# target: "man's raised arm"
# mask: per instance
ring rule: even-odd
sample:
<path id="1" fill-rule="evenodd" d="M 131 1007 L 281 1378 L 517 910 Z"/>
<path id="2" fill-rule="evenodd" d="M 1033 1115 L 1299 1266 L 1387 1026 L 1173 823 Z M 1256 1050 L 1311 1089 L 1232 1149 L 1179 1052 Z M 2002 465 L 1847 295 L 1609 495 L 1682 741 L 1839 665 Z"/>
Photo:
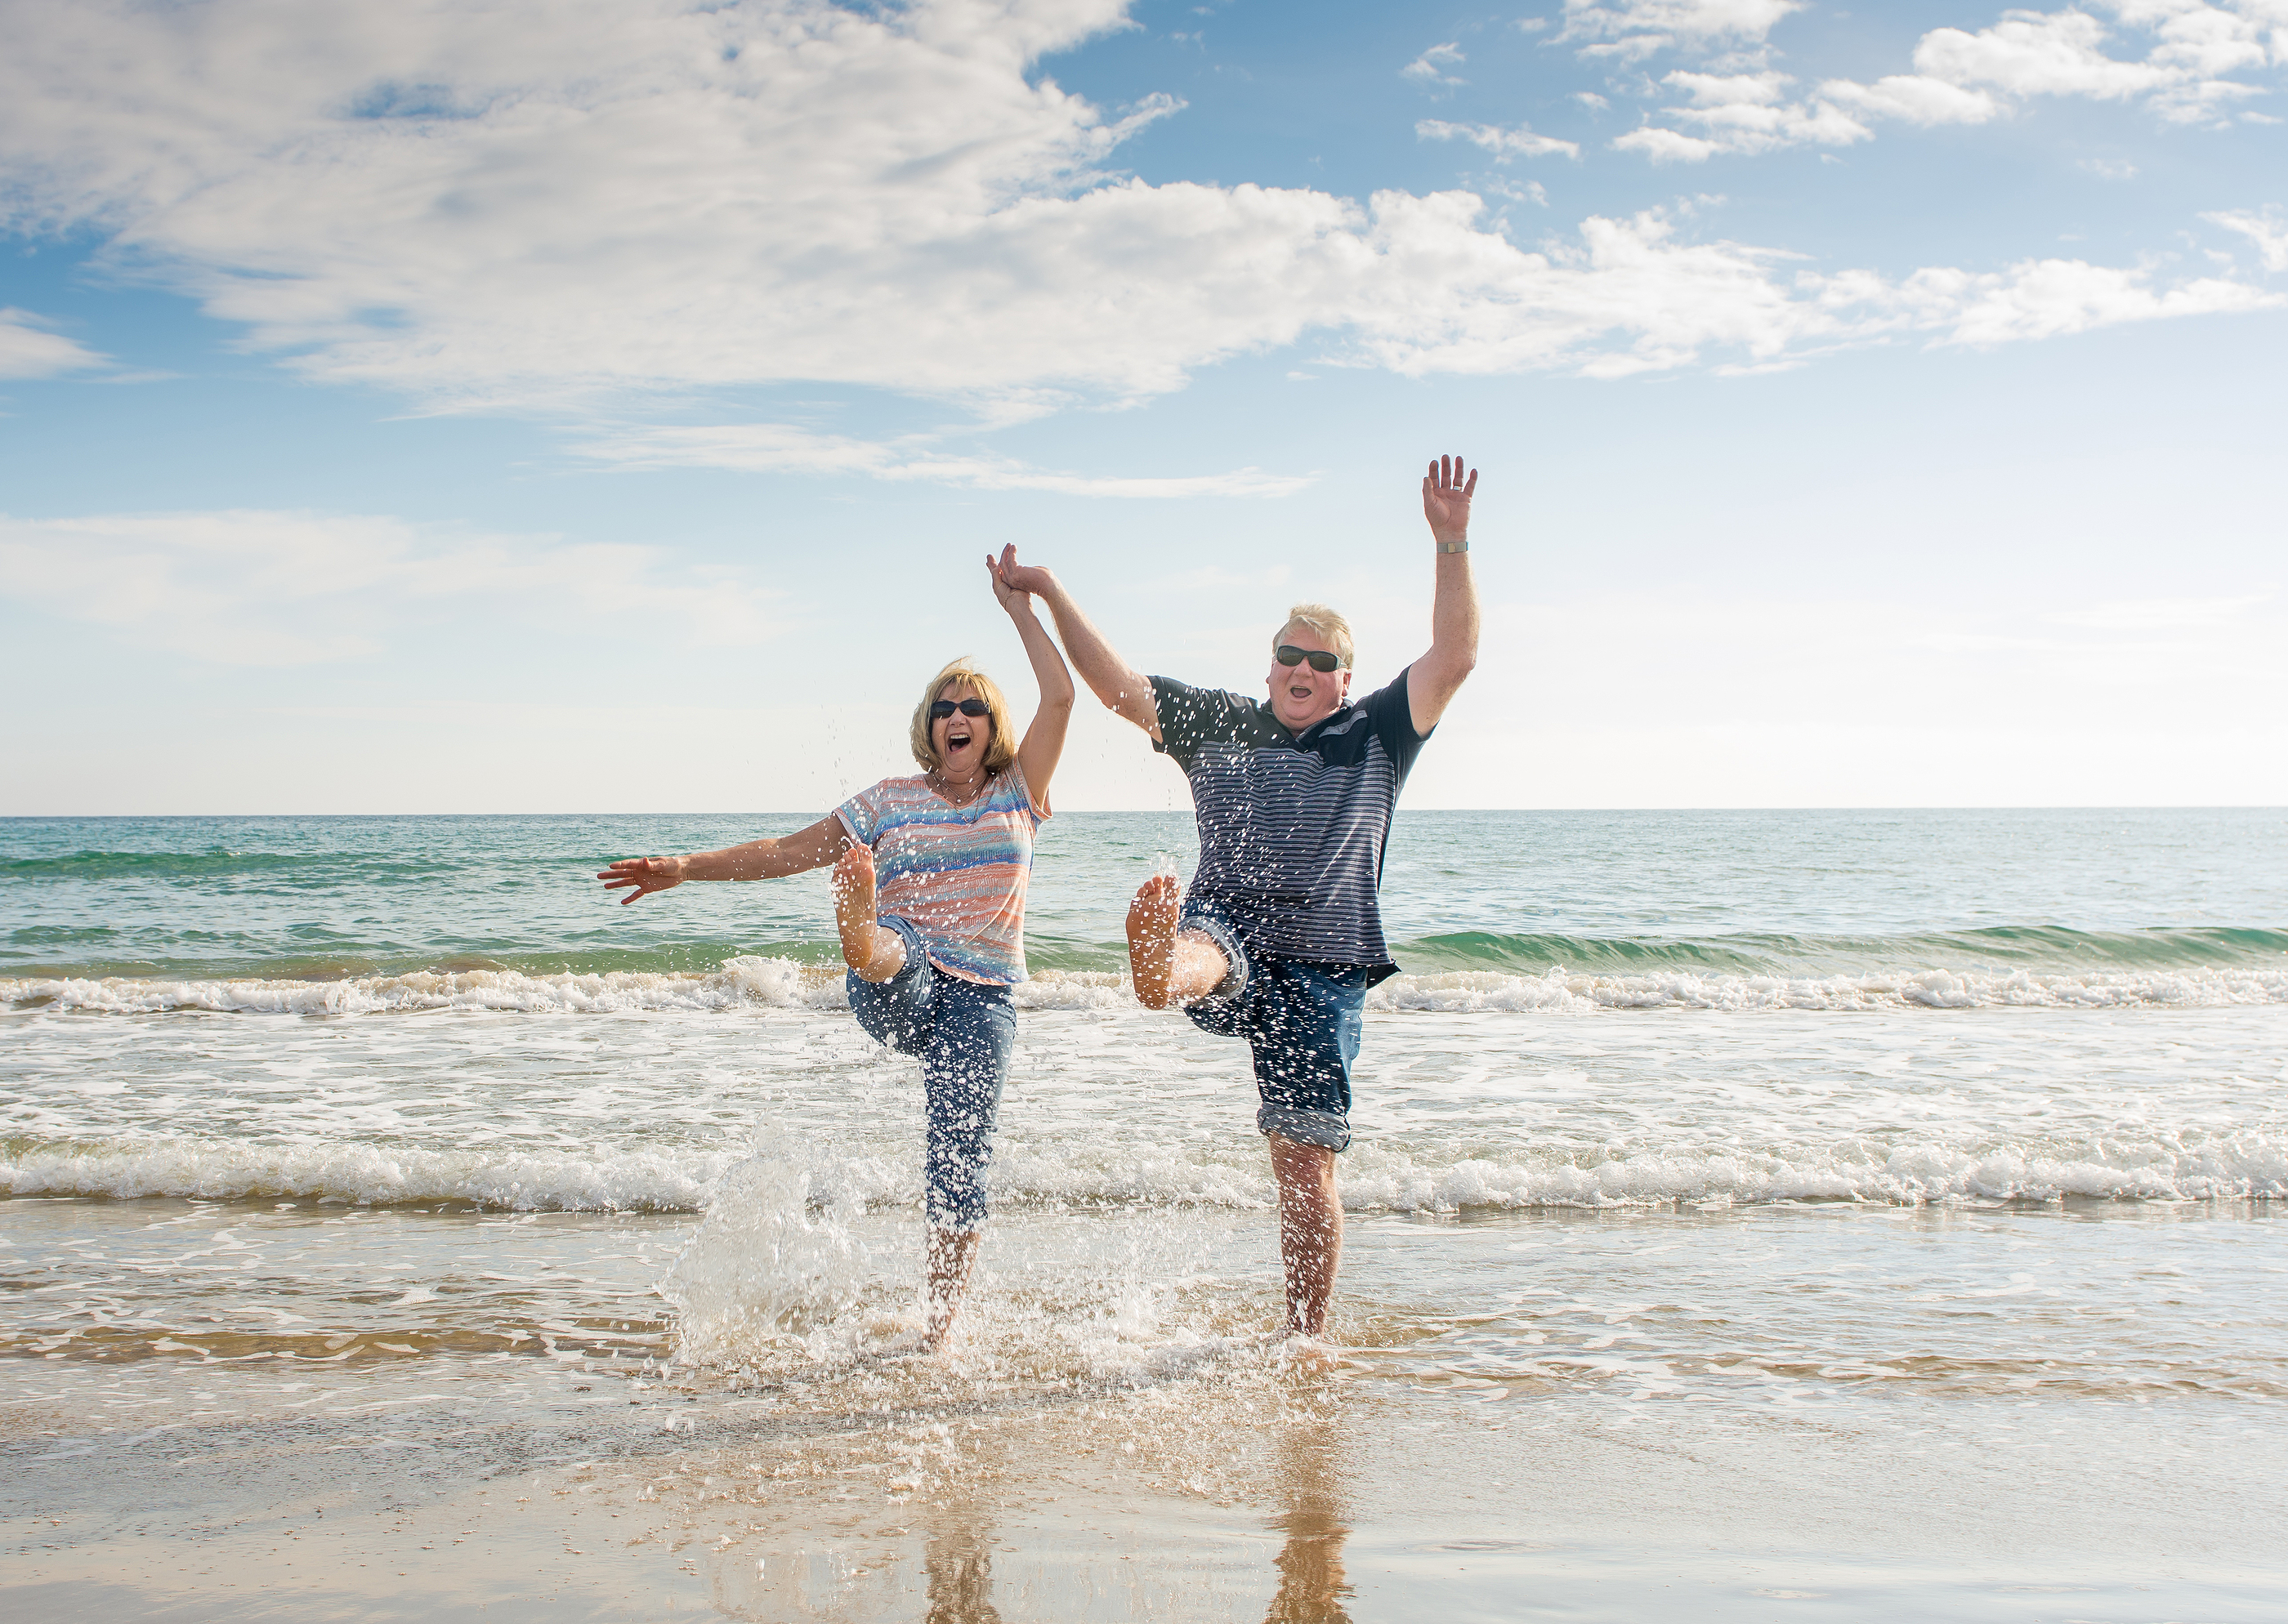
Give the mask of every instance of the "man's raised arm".
<path id="1" fill-rule="evenodd" d="M 1468 557 L 1467 525 L 1478 472 L 1466 470 L 1463 457 L 1442 457 L 1431 463 L 1422 487 L 1425 515 L 1437 545 L 1432 646 L 1408 669 L 1408 695 L 1416 734 L 1427 735 L 1474 666 L 1480 633 L 1480 613 Z"/>
<path id="2" fill-rule="evenodd" d="M 1004 582 L 1013 590 L 1030 593 L 1049 606 L 1069 661 L 1103 704 L 1142 729 L 1157 743 L 1161 738 L 1156 703 L 1149 682 L 1114 651 L 1049 570 L 1039 566 L 1020 566 L 1013 544 L 1005 547 L 997 568 Z"/>

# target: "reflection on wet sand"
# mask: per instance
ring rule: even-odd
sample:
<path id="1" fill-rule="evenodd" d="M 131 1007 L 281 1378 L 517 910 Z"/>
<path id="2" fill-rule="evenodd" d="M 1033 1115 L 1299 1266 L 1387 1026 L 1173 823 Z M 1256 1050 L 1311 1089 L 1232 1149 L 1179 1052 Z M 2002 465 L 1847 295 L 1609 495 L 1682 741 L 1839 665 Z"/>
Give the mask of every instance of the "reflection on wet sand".
<path id="1" fill-rule="evenodd" d="M 1344 1600 L 1354 1593 L 1346 1580 L 1342 1557 L 1349 1529 L 1340 1492 L 1340 1440 L 1334 1422 L 1313 1422 L 1289 1430 L 1280 1439 L 1278 1469 L 1288 1508 L 1273 1524 L 1286 1536 L 1276 1562 L 1280 1575 L 1279 1588 L 1266 1615 L 1266 1624 L 1350 1624 Z"/>
<path id="2" fill-rule="evenodd" d="M 1002 1624 L 992 1601 L 991 1538 L 979 1508 L 973 1504 L 943 1508 L 931 1521 L 925 1554 L 926 1596 L 926 1624 Z"/>

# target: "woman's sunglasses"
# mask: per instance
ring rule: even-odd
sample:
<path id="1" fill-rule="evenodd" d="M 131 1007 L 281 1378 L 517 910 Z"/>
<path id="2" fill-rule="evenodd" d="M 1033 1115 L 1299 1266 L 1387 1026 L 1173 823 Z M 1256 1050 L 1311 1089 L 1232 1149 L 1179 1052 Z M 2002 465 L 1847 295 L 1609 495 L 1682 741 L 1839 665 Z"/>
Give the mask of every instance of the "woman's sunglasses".
<path id="1" fill-rule="evenodd" d="M 1282 645 L 1275 651 L 1275 657 L 1281 666 L 1292 668 L 1307 661 L 1315 671 L 1324 673 L 1334 671 L 1340 662 L 1338 654 L 1323 651 L 1307 651 L 1292 646 Z"/>
<path id="2" fill-rule="evenodd" d="M 933 701 L 929 708 L 929 716 L 933 720 L 945 718 L 953 716 L 957 709 L 964 716 L 977 719 L 989 715 L 989 705 L 981 699 L 968 698 L 957 702 L 941 700 Z"/>

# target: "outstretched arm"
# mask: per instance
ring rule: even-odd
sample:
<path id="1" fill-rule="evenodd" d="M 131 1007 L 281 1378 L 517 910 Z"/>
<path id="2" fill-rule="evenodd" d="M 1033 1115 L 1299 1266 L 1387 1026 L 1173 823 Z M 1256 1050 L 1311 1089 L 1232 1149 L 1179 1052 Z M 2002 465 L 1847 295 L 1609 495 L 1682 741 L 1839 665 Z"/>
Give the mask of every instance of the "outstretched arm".
<path id="1" fill-rule="evenodd" d="M 849 842 L 847 831 L 836 815 L 830 815 L 794 834 L 775 839 L 760 839 L 719 851 L 669 857 L 621 860 L 597 875 L 608 890 L 628 889 L 623 906 L 687 881 L 750 880 L 780 877 L 832 864 Z"/>
<path id="2" fill-rule="evenodd" d="M 1118 656 L 1046 567 L 1017 566 L 1013 549 L 1005 553 L 999 576 L 1013 590 L 1032 594 L 1048 605 L 1067 653 L 1081 676 L 1102 703 L 1148 733 L 1156 744 L 1161 739 L 1156 704 L 1148 680 Z"/>
<path id="3" fill-rule="evenodd" d="M 986 560 L 994 593 L 1019 632 L 1030 661 L 1040 695 L 1039 705 L 1018 749 L 1018 759 L 1035 805 L 1046 813 L 1049 804 L 1049 785 L 1061 755 L 1075 700 L 1075 689 L 1062 657 L 1033 611 L 1030 593 L 1009 585 L 1006 576 L 1018 570 L 1014 544 L 1007 546 L 997 564 L 989 554 Z"/>
<path id="4" fill-rule="evenodd" d="M 1428 734 L 1475 664 L 1480 631 L 1480 613 L 1467 552 L 1467 536 L 1471 503 L 1477 479 L 1476 470 L 1465 473 L 1464 458 L 1442 456 L 1431 463 L 1422 486 L 1425 515 L 1440 550 L 1436 554 L 1432 647 L 1407 669 L 1407 685 L 1412 722 L 1418 736 Z"/>

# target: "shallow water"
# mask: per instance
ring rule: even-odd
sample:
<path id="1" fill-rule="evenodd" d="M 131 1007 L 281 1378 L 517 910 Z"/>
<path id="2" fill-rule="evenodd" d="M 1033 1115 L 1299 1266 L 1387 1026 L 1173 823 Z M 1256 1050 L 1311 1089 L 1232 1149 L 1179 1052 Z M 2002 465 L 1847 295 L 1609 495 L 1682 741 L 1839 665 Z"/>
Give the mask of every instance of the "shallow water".
<path id="1" fill-rule="evenodd" d="M 1389 914 L 1403 970 L 1370 1008 L 1344 1193 L 1351 1224 L 1331 1366 L 1280 1349 L 1268 1184 L 1243 1050 L 1133 1004 L 1116 973 L 1119 907 L 1164 852 L 1190 859 L 1182 821 L 1149 816 L 1057 820 L 1035 877 L 1036 980 L 1025 986 L 981 1283 L 949 1359 L 909 1359 L 918 1263 L 918 1074 L 856 1031 L 830 970 L 818 884 L 695 887 L 622 911 L 584 876 L 610 855 L 735 839 L 771 820 L 99 820 L 0 824 L 0 1439 L 15 1475 L 9 1538 L 31 1618 L 80 1613 L 142 1541 L 182 1552 L 181 1580 L 135 1579 L 133 1605 L 224 1606 L 228 1572 L 320 1551 L 270 1503 L 308 1490 L 337 1517 L 310 1610 L 535 1605 L 535 1573 L 594 1617 L 659 1617 L 664 1603 L 753 1618 L 1507 1617 L 1524 1591 L 1553 1616 L 1638 1616 L 1683 1584 L 1706 1617 L 1762 1617 L 1795 1600 L 1838 1616 L 2164 1618 L 2275 1616 L 2288 1589 L 2275 1527 L 2288 1384 L 2280 1204 L 2288 1182 L 2288 817 L 2255 812 L 1430 815 L 1402 819 L 1390 851 Z M 366 1589 L 419 1531 L 432 1579 Z M 122 1495 L 155 1476 L 183 1480 L 178 1509 L 139 1514 Z"/>

